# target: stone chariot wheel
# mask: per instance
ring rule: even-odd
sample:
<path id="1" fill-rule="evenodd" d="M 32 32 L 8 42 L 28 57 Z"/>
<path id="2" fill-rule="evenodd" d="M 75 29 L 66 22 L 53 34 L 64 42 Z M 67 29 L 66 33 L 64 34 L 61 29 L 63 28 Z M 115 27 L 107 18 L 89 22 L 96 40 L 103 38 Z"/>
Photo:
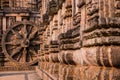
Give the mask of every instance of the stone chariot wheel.
<path id="1" fill-rule="evenodd" d="M 14 25 L 9 28 L 3 36 L 2 41 L 2 48 L 4 53 L 6 57 L 8 57 L 9 60 L 14 62 L 19 65 L 24 65 L 29 66 L 34 64 L 37 63 L 38 60 L 37 59 L 38 49 L 39 51 L 40 45 L 39 35 L 38 30 L 39 32 L 38 26 L 31 22 L 27 21 L 21 21 L 23 22 L 18 22 L 14 24 Z"/>

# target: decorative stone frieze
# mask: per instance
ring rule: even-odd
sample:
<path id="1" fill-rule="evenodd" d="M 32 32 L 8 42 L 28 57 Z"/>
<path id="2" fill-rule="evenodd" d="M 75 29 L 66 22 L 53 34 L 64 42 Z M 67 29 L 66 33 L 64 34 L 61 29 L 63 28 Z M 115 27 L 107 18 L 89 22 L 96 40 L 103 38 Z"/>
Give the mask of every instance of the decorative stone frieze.
<path id="1" fill-rule="evenodd" d="M 80 8 L 84 5 L 85 5 L 85 0 L 77 0 L 79 1 L 78 4 L 79 9 Z"/>
<path id="2" fill-rule="evenodd" d="M 96 0 L 97 1 L 92 0 L 87 2 L 86 0 L 86 24 L 85 28 L 83 32 L 83 46 L 94 46 L 109 45 L 119 45 L 119 19 L 120 19 L 118 15 L 117 16 L 116 11 L 119 11 L 119 7 L 118 9 L 117 6 L 119 3 L 119 1 L 114 1 L 114 4 L 116 5 L 108 5 L 113 3 L 111 2 L 113 1 L 103 1 L 105 0 L 100 1 Z M 107 5 L 104 5 L 105 4 Z M 109 7 L 106 7 L 107 6 Z"/>
<path id="3" fill-rule="evenodd" d="M 56 1 L 55 0 L 51 0 L 48 5 L 48 7 L 47 11 L 49 15 L 53 15 L 57 13 L 58 9 L 58 6 Z"/>
<path id="4" fill-rule="evenodd" d="M 80 27 L 81 16 L 81 12 L 80 11 L 76 14 L 75 15 L 73 19 L 73 26 L 76 27 Z"/>
<path id="5" fill-rule="evenodd" d="M 50 74 L 52 78 L 56 78 L 59 80 L 97 80 L 113 80 L 120 79 L 119 69 L 120 67 L 119 63 L 120 63 L 119 57 L 120 47 L 120 18 L 120 1 L 118 0 L 65 0 L 60 2 L 56 0 L 54 4 L 55 5 L 50 5 L 52 6 L 51 11 L 55 9 L 57 9 L 47 16 L 52 16 L 52 18 L 47 21 L 51 24 L 47 24 L 47 27 L 51 26 L 50 27 L 50 34 L 49 38 L 45 37 L 43 37 L 47 39 L 42 43 L 45 44 L 49 41 L 49 49 L 48 54 L 40 56 L 40 60 L 39 64 L 42 65 L 38 67 L 40 67 Z M 61 4 L 59 5 L 55 8 L 56 4 Z M 43 35 L 47 32 L 43 31 Z"/>

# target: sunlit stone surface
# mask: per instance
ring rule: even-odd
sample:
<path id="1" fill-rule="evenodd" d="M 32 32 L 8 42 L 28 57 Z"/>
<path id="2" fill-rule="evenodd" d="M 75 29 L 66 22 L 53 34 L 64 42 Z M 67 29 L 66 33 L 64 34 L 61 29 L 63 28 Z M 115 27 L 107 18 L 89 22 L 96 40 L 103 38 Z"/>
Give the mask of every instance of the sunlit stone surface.
<path id="1" fill-rule="evenodd" d="M 120 0 L 23 0 L 0 0 L 0 39 L 1 43 L 0 50 L 0 69 L 1 73 L 0 80 L 6 80 L 10 78 L 13 80 L 17 80 L 16 77 L 20 80 L 78 80 L 120 80 Z M 6 76 L 6 72 L 4 75 L 3 71 L 18 71 L 19 76 L 12 73 Z M 35 71 L 32 73 L 26 72 L 26 71 Z M 19 71 L 24 71 L 22 73 Z M 21 77 L 21 79 L 18 78 Z"/>

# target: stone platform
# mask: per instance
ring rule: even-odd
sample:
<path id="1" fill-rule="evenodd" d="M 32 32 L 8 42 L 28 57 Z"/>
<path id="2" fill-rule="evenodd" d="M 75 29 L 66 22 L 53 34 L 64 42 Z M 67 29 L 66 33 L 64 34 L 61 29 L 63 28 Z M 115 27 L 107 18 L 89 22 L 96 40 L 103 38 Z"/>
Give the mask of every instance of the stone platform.
<path id="1" fill-rule="evenodd" d="M 35 71 L 9 71 L 5 72 L 0 72 L 0 80 L 42 80 L 37 74 Z"/>

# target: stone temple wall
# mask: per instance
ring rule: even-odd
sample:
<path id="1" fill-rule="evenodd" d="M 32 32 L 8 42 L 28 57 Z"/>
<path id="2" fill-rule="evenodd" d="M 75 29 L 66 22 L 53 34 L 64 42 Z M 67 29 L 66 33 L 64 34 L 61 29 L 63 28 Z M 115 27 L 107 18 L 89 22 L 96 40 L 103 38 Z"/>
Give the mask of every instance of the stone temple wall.
<path id="1" fill-rule="evenodd" d="M 42 13 L 41 15 L 42 19 L 41 23 L 42 22 L 40 30 L 41 40 L 41 47 L 39 53 L 39 69 L 41 72 L 41 77 L 45 80 L 98 80 L 120 80 L 120 49 L 120 0 L 50 0 L 52 1 L 46 0 L 42 0 L 42 1 L 41 10 L 45 10 L 43 15 Z M 44 70 L 43 72 L 40 70 Z"/>

